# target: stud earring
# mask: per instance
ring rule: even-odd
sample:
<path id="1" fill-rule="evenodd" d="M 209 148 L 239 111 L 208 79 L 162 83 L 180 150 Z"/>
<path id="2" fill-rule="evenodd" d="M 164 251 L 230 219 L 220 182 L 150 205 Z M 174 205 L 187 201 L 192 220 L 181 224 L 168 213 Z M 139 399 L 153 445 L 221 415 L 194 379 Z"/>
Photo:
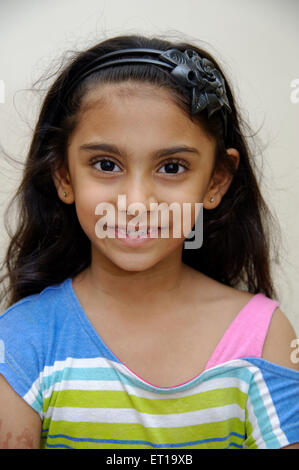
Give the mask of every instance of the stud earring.
<path id="1" fill-rule="evenodd" d="M 214 199 L 215 200 L 213 196 L 211 196 L 210 199 L 211 204 L 213 201 L 214 203 Z"/>
<path id="2" fill-rule="evenodd" d="M 64 198 L 65 197 L 67 196 L 67 192 L 64 191 L 63 194 Z"/>

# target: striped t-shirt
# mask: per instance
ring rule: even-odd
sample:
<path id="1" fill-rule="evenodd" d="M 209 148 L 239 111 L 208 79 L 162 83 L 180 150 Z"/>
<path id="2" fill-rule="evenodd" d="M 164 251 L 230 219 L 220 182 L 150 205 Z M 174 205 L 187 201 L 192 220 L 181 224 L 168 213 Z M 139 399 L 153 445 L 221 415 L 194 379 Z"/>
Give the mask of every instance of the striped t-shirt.
<path id="1" fill-rule="evenodd" d="M 103 341 L 89 320 L 76 295 L 72 285 L 72 279 L 68 278 L 64 282 L 48 287 L 41 292 L 24 298 L 7 309 L 0 317 L 0 337 L 1 347 L 0 372 L 12 387 L 40 416 L 42 423 L 41 448 L 72 448 L 127 449 L 280 448 L 299 441 L 299 372 L 273 363 L 261 358 L 262 348 L 271 317 L 278 303 L 262 294 L 255 295 L 239 313 L 218 344 L 204 371 L 189 381 L 173 387 L 158 387 L 144 380 L 126 366 Z"/>

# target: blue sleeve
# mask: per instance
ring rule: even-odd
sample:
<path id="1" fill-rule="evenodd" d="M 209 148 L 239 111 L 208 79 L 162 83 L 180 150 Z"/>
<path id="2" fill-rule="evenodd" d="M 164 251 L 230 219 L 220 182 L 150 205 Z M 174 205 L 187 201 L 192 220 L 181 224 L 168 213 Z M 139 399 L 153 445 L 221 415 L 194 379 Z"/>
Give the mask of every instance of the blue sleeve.
<path id="1" fill-rule="evenodd" d="M 299 443 L 299 372 L 295 370 L 272 363 L 261 358 L 257 358 L 249 361 L 259 366 L 255 370 L 250 384 L 246 406 L 245 414 L 246 420 L 246 438 L 244 444 L 244 448 L 251 448 L 278 449 L 294 443 Z"/>
<path id="2" fill-rule="evenodd" d="M 43 355 L 44 357 L 42 326 L 40 323 L 40 318 L 37 314 L 34 301 L 30 296 L 18 302 L 6 310 L 0 317 L 0 373 L 14 390 L 20 396 L 36 411 L 42 416 L 43 401 L 42 392 L 40 385 L 40 373 L 42 369 Z"/>

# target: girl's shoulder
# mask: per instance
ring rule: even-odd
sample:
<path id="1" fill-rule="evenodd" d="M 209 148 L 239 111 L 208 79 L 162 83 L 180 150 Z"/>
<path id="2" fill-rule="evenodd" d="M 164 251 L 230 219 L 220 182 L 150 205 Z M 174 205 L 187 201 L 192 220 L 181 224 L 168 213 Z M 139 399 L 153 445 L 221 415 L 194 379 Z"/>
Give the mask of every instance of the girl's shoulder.
<path id="1" fill-rule="evenodd" d="M 191 281 L 190 286 L 191 287 L 190 294 L 199 305 L 204 305 L 209 312 L 217 314 L 217 313 L 221 312 L 221 317 L 226 319 L 227 322 L 232 321 L 235 317 L 256 295 L 252 293 L 240 290 L 236 288 L 228 286 L 219 282 L 212 278 L 191 268 L 190 269 L 189 273 Z"/>
<path id="2" fill-rule="evenodd" d="M 270 362 L 292 369 L 294 369 L 299 372 L 299 341 L 294 328 L 287 316 L 280 308 L 276 308 L 275 312 L 271 321 L 264 344 L 262 357 Z"/>
<path id="3" fill-rule="evenodd" d="M 39 293 L 26 296 L 5 310 L 0 316 L 0 372 L 12 388 L 32 406 L 36 411 L 41 412 L 42 398 L 39 383 L 47 365 L 52 363 L 57 354 L 57 339 L 61 333 L 61 326 L 66 325 L 67 319 L 63 321 L 66 295 L 64 283 L 48 286 Z"/>
<path id="4" fill-rule="evenodd" d="M 13 327 L 16 335 L 16 330 L 24 332 L 28 329 L 33 334 L 35 329 L 39 329 L 45 327 L 52 321 L 54 316 L 56 317 L 60 315 L 67 303 L 67 293 L 66 286 L 68 279 L 64 281 L 44 288 L 41 292 L 26 296 L 7 308 L 0 316 L 0 333 L 5 330 Z"/>
<path id="5" fill-rule="evenodd" d="M 256 345 L 259 341 L 259 349 L 258 354 L 262 359 L 281 366 L 299 371 L 298 347 L 299 343 L 295 330 L 286 313 L 281 310 L 278 300 L 270 298 L 261 293 L 254 294 L 224 285 L 206 276 L 203 276 L 206 296 L 214 306 L 211 310 L 212 318 L 216 328 L 222 328 L 222 333 L 225 329 L 225 326 L 230 326 L 230 332 L 240 335 L 240 339 L 247 340 L 252 337 Z"/>
<path id="6" fill-rule="evenodd" d="M 279 304 L 276 300 L 271 299 L 261 293 L 254 294 L 225 285 L 205 275 L 192 273 L 194 281 L 189 295 L 190 299 L 193 295 L 192 304 L 197 306 L 196 308 L 203 329 L 209 333 L 214 345 L 221 340 L 221 344 L 225 350 L 232 342 L 236 345 L 248 344 L 253 347 L 248 350 L 260 355 L 263 345 L 274 312 L 277 308 Z"/>
<path id="7" fill-rule="evenodd" d="M 73 336 L 69 334 L 70 316 L 72 312 L 71 304 L 68 300 L 67 279 L 61 283 L 46 287 L 39 293 L 26 296 L 5 310 L 0 316 L 0 371 L 11 385 L 21 396 L 25 395 L 36 379 L 38 380 L 46 364 L 51 364 L 57 354 L 57 343 L 62 344 L 59 352 L 65 343 L 65 338 Z M 62 341 L 57 340 L 63 336 Z"/>

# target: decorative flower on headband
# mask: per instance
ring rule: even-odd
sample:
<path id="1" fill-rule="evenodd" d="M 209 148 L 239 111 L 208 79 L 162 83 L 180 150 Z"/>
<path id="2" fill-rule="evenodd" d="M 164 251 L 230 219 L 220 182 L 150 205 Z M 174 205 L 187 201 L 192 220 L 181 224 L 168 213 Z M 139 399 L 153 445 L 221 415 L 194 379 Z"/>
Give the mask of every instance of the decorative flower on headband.
<path id="1" fill-rule="evenodd" d="M 209 119 L 212 114 L 218 110 L 222 110 L 226 129 L 226 112 L 232 112 L 226 93 L 224 79 L 219 71 L 210 60 L 200 57 L 197 52 L 189 49 L 183 52 L 176 49 L 169 49 L 161 54 L 159 58 L 177 66 L 170 72 L 183 86 L 192 87 L 192 114 L 197 113 L 207 108 Z"/>

